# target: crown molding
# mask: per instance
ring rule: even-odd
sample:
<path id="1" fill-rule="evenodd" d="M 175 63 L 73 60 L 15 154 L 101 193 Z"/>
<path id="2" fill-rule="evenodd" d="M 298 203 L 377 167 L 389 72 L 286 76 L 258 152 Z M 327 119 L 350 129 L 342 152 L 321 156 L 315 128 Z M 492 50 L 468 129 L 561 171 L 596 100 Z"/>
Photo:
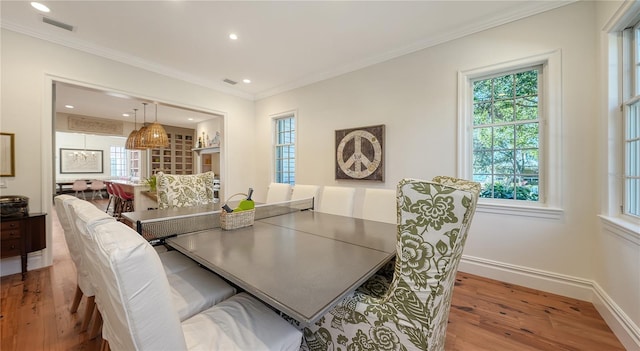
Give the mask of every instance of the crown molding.
<path id="1" fill-rule="evenodd" d="M 548 11 L 571 4 L 579 0 L 570 0 L 568 1 L 544 1 L 536 2 L 535 6 L 531 6 L 524 9 L 520 8 L 514 10 L 506 13 L 490 22 L 484 23 L 480 25 L 476 24 L 463 27 L 456 31 L 439 36 L 416 42 L 402 48 L 390 51 L 330 70 L 313 74 L 275 88 L 266 90 L 255 95 L 255 100 L 259 100 L 291 90 L 332 78 L 390 60 L 425 49 L 431 47 L 505 24 Z"/>
<path id="2" fill-rule="evenodd" d="M 355 62 L 321 72 L 308 75 L 302 78 L 256 94 L 245 93 L 225 86 L 221 83 L 208 80 L 183 72 L 115 50 L 111 50 L 85 41 L 64 39 L 58 36 L 32 30 L 19 24 L 9 21 L 1 21 L 0 26 L 6 29 L 105 58 L 169 77 L 177 79 L 237 97 L 253 101 L 265 98 L 348 73 L 412 53 L 446 42 L 450 41 L 527 17 L 558 8 L 575 2 L 578 0 L 569 0 L 567 1 L 538 1 L 533 6 L 521 7 L 505 13 L 491 21 L 480 25 L 470 25 L 453 32 L 414 43 L 399 49 L 393 50 Z"/>
<path id="3" fill-rule="evenodd" d="M 222 85 L 222 83 L 214 82 L 161 65 L 151 61 L 144 60 L 136 56 L 127 54 L 120 51 L 112 50 L 84 41 L 78 40 L 70 40 L 31 29 L 16 23 L 9 21 L 2 21 L 0 25 L 2 28 L 73 49 L 132 66 L 148 71 L 197 85 L 230 95 L 253 101 L 255 95 L 238 91 Z"/>

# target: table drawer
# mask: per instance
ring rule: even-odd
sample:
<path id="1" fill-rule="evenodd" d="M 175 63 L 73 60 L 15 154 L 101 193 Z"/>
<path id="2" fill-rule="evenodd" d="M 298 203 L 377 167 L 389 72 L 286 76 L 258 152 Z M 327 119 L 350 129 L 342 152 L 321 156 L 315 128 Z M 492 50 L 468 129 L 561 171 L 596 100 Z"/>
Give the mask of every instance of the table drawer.
<path id="1" fill-rule="evenodd" d="M 0 256 L 4 258 L 5 257 L 9 257 L 16 256 L 20 255 L 20 239 L 10 239 L 6 240 L 2 240 L 0 244 L 1 245 L 0 252 Z"/>
<path id="2" fill-rule="evenodd" d="M 10 220 L 12 221 L 3 220 L 1 223 L 1 228 L 2 232 L 15 229 L 20 229 L 22 221 L 20 220 Z"/>
<path id="3" fill-rule="evenodd" d="M 2 240 L 15 239 L 19 239 L 21 235 L 21 233 L 20 229 L 5 229 L 3 227 L 0 235 Z"/>

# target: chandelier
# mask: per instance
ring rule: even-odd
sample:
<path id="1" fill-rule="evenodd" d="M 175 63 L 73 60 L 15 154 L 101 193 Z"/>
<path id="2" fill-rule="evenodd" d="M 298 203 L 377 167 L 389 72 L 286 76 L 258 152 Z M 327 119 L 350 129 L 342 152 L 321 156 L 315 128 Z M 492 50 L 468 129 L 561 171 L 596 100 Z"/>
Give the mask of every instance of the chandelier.
<path id="1" fill-rule="evenodd" d="M 87 151 L 86 148 L 86 135 L 87 134 L 83 135 L 84 139 L 84 147 L 82 151 L 74 151 L 72 155 L 72 158 L 75 162 L 80 163 L 94 162 L 98 160 L 98 156 L 96 152 L 94 151 Z"/>

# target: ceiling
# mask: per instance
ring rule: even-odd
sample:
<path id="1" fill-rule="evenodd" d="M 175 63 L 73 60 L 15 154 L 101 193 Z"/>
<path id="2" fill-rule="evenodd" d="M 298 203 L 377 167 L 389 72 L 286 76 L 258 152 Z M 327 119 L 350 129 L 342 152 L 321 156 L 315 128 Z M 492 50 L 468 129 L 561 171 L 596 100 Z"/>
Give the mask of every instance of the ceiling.
<path id="1" fill-rule="evenodd" d="M 574 1 L 276 1 L 79 1 L 41 1 L 52 10 L 46 15 L 31 7 L 28 0 L 0 2 L 1 24 L 4 28 L 40 38 L 247 99 L 259 99 L 381 62 L 460 37 L 568 4 Z M 104 93 L 92 100 L 94 112 L 120 116 L 124 111 L 107 110 L 107 102 L 99 109 Z M 65 87 L 58 90 L 58 98 L 91 93 Z M 72 26 L 71 32 L 44 22 L 43 17 Z M 238 40 L 230 40 L 229 33 L 237 34 Z M 238 83 L 234 85 L 224 83 L 225 78 Z M 172 118 L 168 109 L 162 117 Z M 249 84 L 241 82 L 244 78 L 252 80 Z"/>

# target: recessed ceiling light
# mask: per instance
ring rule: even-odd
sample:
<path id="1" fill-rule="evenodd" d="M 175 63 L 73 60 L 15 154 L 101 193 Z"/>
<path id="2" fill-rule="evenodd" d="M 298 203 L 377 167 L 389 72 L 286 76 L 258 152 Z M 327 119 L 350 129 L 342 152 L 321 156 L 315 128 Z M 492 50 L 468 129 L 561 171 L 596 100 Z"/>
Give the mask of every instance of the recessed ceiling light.
<path id="1" fill-rule="evenodd" d="M 229 33 L 229 38 L 232 40 L 237 40 L 238 38 L 237 34 L 233 33 L 231 33 L 230 35 Z"/>
<path id="2" fill-rule="evenodd" d="M 247 84 L 251 83 L 251 80 L 249 79 L 243 79 L 243 82 Z"/>
<path id="3" fill-rule="evenodd" d="M 189 121 L 193 121 L 195 119 L 191 118 L 188 118 Z"/>
<path id="4" fill-rule="evenodd" d="M 72 109 L 75 107 L 72 105 L 65 105 L 65 108 Z"/>
<path id="5" fill-rule="evenodd" d="M 46 6 L 45 5 L 38 2 L 31 2 L 31 6 L 38 10 L 42 12 L 49 13 L 50 11 L 50 9 Z"/>
<path id="6" fill-rule="evenodd" d="M 128 117 L 131 115 L 128 113 L 123 113 L 122 116 L 124 117 Z"/>

